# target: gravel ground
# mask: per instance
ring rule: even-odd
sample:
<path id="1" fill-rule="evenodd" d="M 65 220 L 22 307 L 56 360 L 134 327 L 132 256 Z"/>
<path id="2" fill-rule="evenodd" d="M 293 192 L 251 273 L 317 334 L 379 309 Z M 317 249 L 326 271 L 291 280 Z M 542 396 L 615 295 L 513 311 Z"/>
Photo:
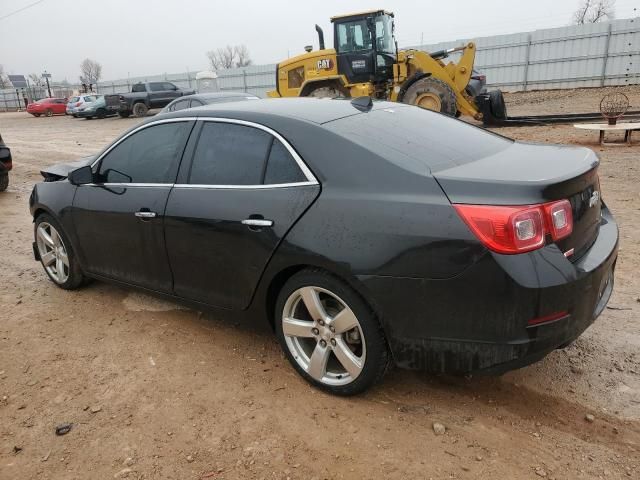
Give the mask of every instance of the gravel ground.
<path id="1" fill-rule="evenodd" d="M 381 385 L 362 396 L 347 399 L 328 396 L 308 386 L 287 363 L 269 330 L 193 310 L 97 281 L 81 291 L 65 292 L 53 286 L 31 254 L 32 227 L 27 198 L 41 167 L 93 153 L 139 120 L 114 118 L 89 121 L 64 117 L 34 118 L 22 113 L 0 113 L 0 131 L 14 153 L 14 167 L 8 192 L 0 195 L 0 244 L 5 264 L 0 273 L 0 479 L 84 479 L 88 478 L 187 479 L 462 478 L 555 479 L 640 478 L 640 268 L 640 146 L 599 148 L 595 134 L 563 126 L 500 129 L 500 133 L 527 141 L 582 144 L 594 148 L 602 158 L 600 173 L 603 196 L 620 224 L 621 244 L 614 294 L 604 315 L 571 347 L 553 353 L 536 365 L 498 377 L 459 378 L 393 370 Z M 562 92 L 531 92 L 506 98 L 512 113 L 545 113 L 594 110 L 603 92 L 597 89 Z M 74 424 L 68 435 L 55 436 L 55 426 L 67 422 Z M 640 90 L 627 89 L 637 104 Z"/>

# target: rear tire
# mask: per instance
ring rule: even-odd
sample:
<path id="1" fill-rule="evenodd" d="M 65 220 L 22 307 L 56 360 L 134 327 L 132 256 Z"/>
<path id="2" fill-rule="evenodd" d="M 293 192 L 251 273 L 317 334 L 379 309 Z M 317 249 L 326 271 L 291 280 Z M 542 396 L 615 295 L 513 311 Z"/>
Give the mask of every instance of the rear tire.
<path id="1" fill-rule="evenodd" d="M 135 103 L 133 107 L 133 115 L 136 117 L 143 117 L 147 115 L 149 109 L 148 108 L 144 103 Z"/>
<path id="2" fill-rule="evenodd" d="M 374 312 L 359 294 L 344 281 L 322 270 L 308 269 L 297 273 L 286 282 L 278 297 L 275 313 L 275 323 L 277 338 L 289 361 L 302 377 L 314 386 L 333 394 L 347 396 L 361 393 L 382 379 L 389 363 L 390 358 L 383 330 Z"/>
<path id="3" fill-rule="evenodd" d="M 53 111 L 51 109 L 47 109 L 45 112 L 46 117 L 52 117 L 53 115 Z"/>
<path id="4" fill-rule="evenodd" d="M 0 174 L 0 192 L 6 191 L 8 187 L 9 183 L 9 177 L 8 173 L 3 173 L 5 174 Z"/>
<path id="5" fill-rule="evenodd" d="M 431 77 L 424 77 L 419 79 L 409 86 L 402 99 L 403 103 L 419 106 L 419 107 L 453 116 L 457 114 L 457 103 L 455 93 L 451 87 L 441 80 Z"/>
<path id="6" fill-rule="evenodd" d="M 122 118 L 128 118 L 131 114 L 131 112 L 127 111 L 123 112 L 118 112 L 118 115 Z"/>
<path id="7" fill-rule="evenodd" d="M 86 280 L 82 272 L 74 251 L 68 238 L 59 223 L 50 214 L 42 213 L 35 219 L 34 228 L 34 235 L 41 263 L 50 279 L 59 287 L 66 290 L 78 289 Z"/>

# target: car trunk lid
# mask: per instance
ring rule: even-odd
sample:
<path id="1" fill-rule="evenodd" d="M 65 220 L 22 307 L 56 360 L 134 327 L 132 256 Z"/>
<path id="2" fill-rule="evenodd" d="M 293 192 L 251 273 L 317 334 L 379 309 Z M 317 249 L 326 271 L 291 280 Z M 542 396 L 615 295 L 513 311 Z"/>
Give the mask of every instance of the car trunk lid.
<path id="1" fill-rule="evenodd" d="M 596 239 L 600 222 L 601 198 L 597 171 L 599 160 L 594 152 L 586 148 L 576 147 L 531 144 L 514 142 L 509 147 L 474 161 L 435 171 L 434 176 L 451 202 L 455 204 L 500 205 L 532 205 L 567 199 L 571 204 L 573 219 L 573 231 L 569 236 L 557 242 L 558 247 L 572 260 L 578 260 Z"/>

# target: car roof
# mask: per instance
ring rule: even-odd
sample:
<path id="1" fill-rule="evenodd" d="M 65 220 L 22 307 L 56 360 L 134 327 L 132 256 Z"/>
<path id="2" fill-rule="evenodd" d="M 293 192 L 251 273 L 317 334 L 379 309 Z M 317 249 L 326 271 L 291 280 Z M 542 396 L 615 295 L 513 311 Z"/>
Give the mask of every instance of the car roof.
<path id="1" fill-rule="evenodd" d="M 298 98 L 263 99 L 247 102 L 233 102 L 218 104 L 211 104 L 180 111 L 169 114 L 171 117 L 220 116 L 232 118 L 237 115 L 245 119 L 253 115 L 269 115 L 279 117 L 295 118 L 315 123 L 322 124 L 353 115 L 361 114 L 362 110 L 353 105 L 349 99 L 336 99 Z M 409 106 L 391 102 L 379 101 L 372 104 L 371 111 L 389 108 L 401 108 Z"/>
<path id="2" fill-rule="evenodd" d="M 253 94 L 245 92 L 207 92 L 205 93 L 198 93 L 191 95 L 184 96 L 189 98 L 210 99 L 220 98 L 239 97 L 251 97 L 260 98 Z"/>

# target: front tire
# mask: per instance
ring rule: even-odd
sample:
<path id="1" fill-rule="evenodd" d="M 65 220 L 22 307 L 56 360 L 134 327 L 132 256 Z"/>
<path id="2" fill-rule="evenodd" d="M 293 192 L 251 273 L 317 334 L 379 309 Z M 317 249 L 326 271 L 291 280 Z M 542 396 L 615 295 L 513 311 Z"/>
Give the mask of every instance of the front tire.
<path id="1" fill-rule="evenodd" d="M 402 98 L 403 103 L 414 105 L 430 110 L 450 115 L 455 116 L 457 112 L 457 102 L 455 93 L 451 87 L 446 83 L 438 79 L 431 77 L 423 77 L 411 84 Z"/>
<path id="2" fill-rule="evenodd" d="M 118 115 L 122 118 L 128 118 L 131 114 L 132 113 L 128 111 L 124 111 L 122 112 L 118 112 Z"/>
<path id="3" fill-rule="evenodd" d="M 6 191 L 8 187 L 9 183 L 9 177 L 8 173 L 3 173 L 5 174 L 0 174 L 0 192 Z"/>
<path id="4" fill-rule="evenodd" d="M 103 109 L 98 109 L 96 113 L 97 113 L 97 118 L 100 119 L 104 119 L 106 116 L 106 111 Z"/>
<path id="5" fill-rule="evenodd" d="M 42 115 L 39 113 L 33 113 L 32 115 L 35 117 L 39 117 Z"/>
<path id="6" fill-rule="evenodd" d="M 67 237 L 60 225 L 51 215 L 43 213 L 36 218 L 34 228 L 34 234 L 40 260 L 46 273 L 53 282 L 59 287 L 66 290 L 73 290 L 81 286 L 85 279 L 75 254 Z"/>
<path id="7" fill-rule="evenodd" d="M 53 111 L 51 109 L 47 109 L 45 113 L 46 117 L 52 117 L 53 115 Z"/>
<path id="8" fill-rule="evenodd" d="M 361 393 L 382 379 L 389 362 L 389 355 L 383 331 L 374 313 L 358 293 L 343 281 L 324 271 L 311 269 L 301 271 L 288 280 L 280 292 L 276 306 L 275 319 L 277 337 L 289 361 L 302 377 L 314 386 L 333 394 L 346 396 Z"/>

